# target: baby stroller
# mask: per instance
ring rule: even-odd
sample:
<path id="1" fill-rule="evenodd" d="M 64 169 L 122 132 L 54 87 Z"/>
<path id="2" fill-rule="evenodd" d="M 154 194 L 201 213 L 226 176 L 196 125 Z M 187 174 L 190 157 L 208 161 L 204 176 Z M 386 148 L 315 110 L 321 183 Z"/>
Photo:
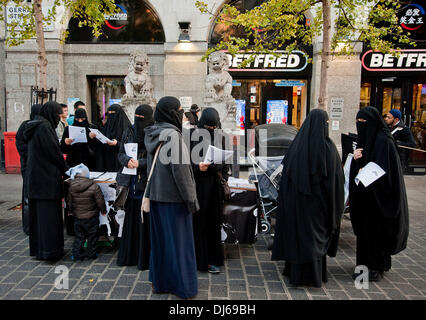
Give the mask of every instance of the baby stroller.
<path id="1" fill-rule="evenodd" d="M 283 159 L 290 145 L 297 133 L 297 129 L 289 125 L 275 123 L 260 125 L 255 128 L 256 141 L 255 148 L 248 153 L 248 158 L 252 165 L 254 173 L 249 176 L 249 180 L 255 184 L 257 189 L 258 203 L 258 211 L 260 227 L 260 233 L 265 234 L 270 234 L 272 229 L 272 219 L 274 219 L 278 206 L 278 189 L 283 167 L 282 166 Z M 260 146 L 264 148 L 263 153 Z M 268 246 L 271 247 L 271 242 Z"/>

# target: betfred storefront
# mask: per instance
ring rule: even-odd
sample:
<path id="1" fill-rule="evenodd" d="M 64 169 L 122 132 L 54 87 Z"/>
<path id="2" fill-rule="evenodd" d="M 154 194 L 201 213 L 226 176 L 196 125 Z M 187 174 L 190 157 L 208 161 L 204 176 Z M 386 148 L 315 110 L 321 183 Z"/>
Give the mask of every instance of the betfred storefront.
<path id="1" fill-rule="evenodd" d="M 361 56 L 362 72 L 360 102 L 360 108 L 370 105 L 375 106 L 384 115 L 392 109 L 399 109 L 403 115 L 402 121 L 411 129 L 418 148 L 425 149 L 424 135 L 426 120 L 426 42 L 424 20 L 426 16 L 423 6 L 416 3 L 412 3 L 402 9 L 399 15 L 400 25 L 405 31 L 410 33 L 410 37 L 417 40 L 417 46 L 401 49 L 396 55 L 371 50 L 365 47 Z"/>

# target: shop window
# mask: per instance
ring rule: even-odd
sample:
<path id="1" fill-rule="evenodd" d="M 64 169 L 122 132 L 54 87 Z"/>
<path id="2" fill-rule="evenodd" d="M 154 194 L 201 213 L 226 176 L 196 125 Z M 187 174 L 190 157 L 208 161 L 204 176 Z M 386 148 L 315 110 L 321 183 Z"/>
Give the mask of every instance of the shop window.
<path id="1" fill-rule="evenodd" d="M 367 82 L 363 82 L 361 85 L 360 98 L 360 108 L 363 108 L 371 105 L 370 101 L 371 97 L 371 83 Z"/>
<path id="2" fill-rule="evenodd" d="M 401 89 L 400 87 L 394 88 L 396 87 L 384 87 L 383 90 L 383 103 L 382 114 L 384 115 L 388 113 L 391 109 L 398 109 L 398 111 L 401 107 Z"/>
<path id="3" fill-rule="evenodd" d="M 426 83 L 418 83 L 413 85 L 413 92 L 412 117 L 411 121 L 412 125 L 411 129 L 418 148 L 426 150 Z"/>
<path id="4" fill-rule="evenodd" d="M 69 22 L 68 29 L 69 35 L 67 39 L 67 43 L 158 43 L 165 43 L 165 38 L 164 31 L 161 23 L 158 17 L 150 7 L 142 0 L 118 0 L 114 2 L 120 9 L 120 13 L 110 17 L 106 17 L 105 22 L 102 28 L 103 34 L 98 39 L 94 36 L 90 27 L 78 27 L 79 20 L 73 17 Z"/>

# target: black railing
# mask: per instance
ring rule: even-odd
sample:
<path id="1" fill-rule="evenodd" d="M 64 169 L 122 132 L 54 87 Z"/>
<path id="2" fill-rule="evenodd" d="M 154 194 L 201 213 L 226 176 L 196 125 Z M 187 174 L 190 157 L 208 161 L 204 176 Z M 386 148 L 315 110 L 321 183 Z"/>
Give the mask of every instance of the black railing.
<path id="1" fill-rule="evenodd" d="M 53 90 L 53 88 L 46 90 L 43 88 L 40 90 L 36 87 L 31 86 L 31 96 L 30 100 L 31 102 L 31 106 L 35 104 L 44 104 L 45 102 L 52 101 L 56 101 L 57 94 L 57 90 Z"/>

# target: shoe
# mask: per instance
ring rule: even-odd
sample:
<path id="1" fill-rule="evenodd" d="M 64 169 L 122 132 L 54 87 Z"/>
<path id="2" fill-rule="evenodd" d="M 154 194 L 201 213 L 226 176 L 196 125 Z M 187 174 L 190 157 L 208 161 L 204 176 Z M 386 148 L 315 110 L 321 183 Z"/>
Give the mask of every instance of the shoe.
<path id="1" fill-rule="evenodd" d="M 220 270 L 217 266 L 213 265 L 209 265 L 208 268 L 208 272 L 213 274 L 217 274 L 220 273 Z"/>
<path id="2" fill-rule="evenodd" d="M 383 278 L 383 274 L 381 272 L 373 270 L 370 270 L 369 273 L 369 281 L 373 282 L 377 282 L 381 280 Z"/>
<path id="3" fill-rule="evenodd" d="M 98 255 L 96 252 L 95 254 L 91 256 L 87 256 L 88 259 L 92 259 L 93 260 L 97 259 Z"/>
<path id="4" fill-rule="evenodd" d="M 84 257 L 80 258 L 77 258 L 72 255 L 71 258 L 71 259 L 73 262 L 80 261 L 84 261 Z"/>

